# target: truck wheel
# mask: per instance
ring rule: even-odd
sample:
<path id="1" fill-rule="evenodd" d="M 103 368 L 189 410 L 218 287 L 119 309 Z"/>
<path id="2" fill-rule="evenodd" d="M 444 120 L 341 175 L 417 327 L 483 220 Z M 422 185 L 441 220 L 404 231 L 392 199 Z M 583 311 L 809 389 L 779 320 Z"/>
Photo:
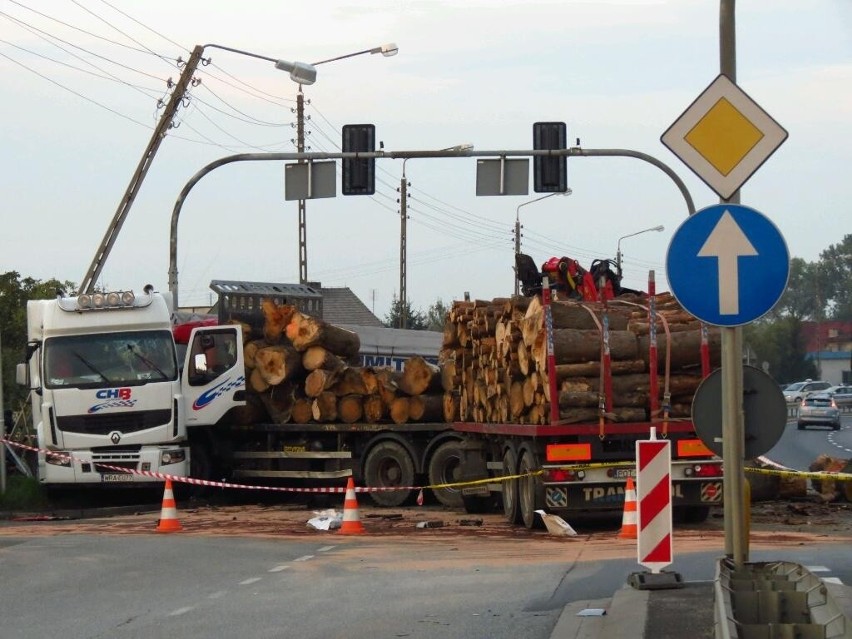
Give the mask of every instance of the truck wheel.
<path id="1" fill-rule="evenodd" d="M 519 496 L 518 501 L 521 518 L 525 527 L 529 529 L 536 527 L 536 505 L 537 479 L 534 475 L 529 475 L 518 479 L 518 490 Z M 537 468 L 531 451 L 524 451 L 521 456 L 518 471 L 519 476 L 534 472 Z"/>
<path id="2" fill-rule="evenodd" d="M 461 457 L 458 441 L 452 440 L 440 444 L 432 454 L 429 462 L 428 471 L 429 483 L 433 485 L 455 483 L 460 481 L 461 473 Z M 442 488 L 432 489 L 435 498 L 442 504 L 450 508 L 459 508 L 464 507 L 460 487 Z"/>
<path id="3" fill-rule="evenodd" d="M 381 488 L 398 486 L 403 487 L 412 487 L 414 482 L 414 463 L 408 451 L 399 443 L 392 441 L 383 441 L 374 446 L 367 455 L 364 467 L 364 477 L 368 487 Z M 400 506 L 406 502 L 411 495 L 412 490 L 384 490 L 370 493 L 372 500 L 380 506 L 393 507 Z"/>
<path id="4" fill-rule="evenodd" d="M 502 502 L 504 518 L 509 524 L 517 524 L 521 523 L 520 511 L 518 502 L 519 496 L 519 482 L 516 478 L 511 480 L 504 480 L 502 483 Z M 503 458 L 503 476 L 516 475 L 518 466 L 517 461 L 517 454 L 514 448 L 510 446 L 504 453 Z"/>

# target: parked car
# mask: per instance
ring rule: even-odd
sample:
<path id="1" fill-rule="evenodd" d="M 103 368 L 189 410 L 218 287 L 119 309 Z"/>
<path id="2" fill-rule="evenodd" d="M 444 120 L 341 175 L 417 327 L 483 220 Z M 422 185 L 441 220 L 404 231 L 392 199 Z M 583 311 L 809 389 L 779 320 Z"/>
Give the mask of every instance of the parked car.
<path id="1" fill-rule="evenodd" d="M 798 412 L 797 425 L 800 430 L 805 428 L 808 425 L 821 425 L 830 426 L 835 430 L 839 430 L 841 421 L 840 412 L 833 398 L 828 394 L 824 392 L 810 394 L 801 401 Z"/>
<path id="2" fill-rule="evenodd" d="M 833 386 L 826 390 L 826 393 L 832 396 L 839 409 L 840 408 L 852 407 L 852 386 L 848 385 L 840 385 L 836 386 Z"/>
<path id="3" fill-rule="evenodd" d="M 785 399 L 788 403 L 799 403 L 812 392 L 819 391 L 825 391 L 832 385 L 828 382 L 824 381 L 805 380 L 805 381 L 792 384 L 786 388 L 783 392 Z"/>

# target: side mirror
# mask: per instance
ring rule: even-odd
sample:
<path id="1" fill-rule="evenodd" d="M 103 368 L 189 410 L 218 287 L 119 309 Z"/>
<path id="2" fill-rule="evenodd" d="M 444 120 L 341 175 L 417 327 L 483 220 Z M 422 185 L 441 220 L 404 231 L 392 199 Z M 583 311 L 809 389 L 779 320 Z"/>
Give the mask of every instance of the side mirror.
<path id="1" fill-rule="evenodd" d="M 18 385 L 28 387 L 29 383 L 28 375 L 29 369 L 28 364 L 24 363 L 18 363 L 16 366 L 16 382 Z"/>

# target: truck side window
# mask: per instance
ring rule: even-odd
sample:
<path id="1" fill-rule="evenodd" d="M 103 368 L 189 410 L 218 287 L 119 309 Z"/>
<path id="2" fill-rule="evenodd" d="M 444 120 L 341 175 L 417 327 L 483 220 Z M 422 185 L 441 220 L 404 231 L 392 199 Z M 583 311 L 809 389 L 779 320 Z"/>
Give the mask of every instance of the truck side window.
<path id="1" fill-rule="evenodd" d="M 191 356 L 189 360 L 188 380 L 191 385 L 203 385 L 210 382 L 233 367 L 237 363 L 236 342 L 235 334 L 231 331 L 222 332 L 205 331 L 196 334 L 191 349 Z M 206 371 L 196 367 L 196 355 L 205 355 Z"/>

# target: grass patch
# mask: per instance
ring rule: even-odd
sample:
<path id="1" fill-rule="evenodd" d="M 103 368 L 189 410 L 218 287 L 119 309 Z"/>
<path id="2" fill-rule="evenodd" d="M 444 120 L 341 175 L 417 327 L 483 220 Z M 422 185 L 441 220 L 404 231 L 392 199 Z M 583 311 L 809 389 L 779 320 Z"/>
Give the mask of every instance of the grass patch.
<path id="1" fill-rule="evenodd" d="M 6 493 L 0 496 L 0 510 L 38 510 L 48 507 L 48 500 L 43 488 L 36 479 L 17 475 L 7 476 Z"/>

